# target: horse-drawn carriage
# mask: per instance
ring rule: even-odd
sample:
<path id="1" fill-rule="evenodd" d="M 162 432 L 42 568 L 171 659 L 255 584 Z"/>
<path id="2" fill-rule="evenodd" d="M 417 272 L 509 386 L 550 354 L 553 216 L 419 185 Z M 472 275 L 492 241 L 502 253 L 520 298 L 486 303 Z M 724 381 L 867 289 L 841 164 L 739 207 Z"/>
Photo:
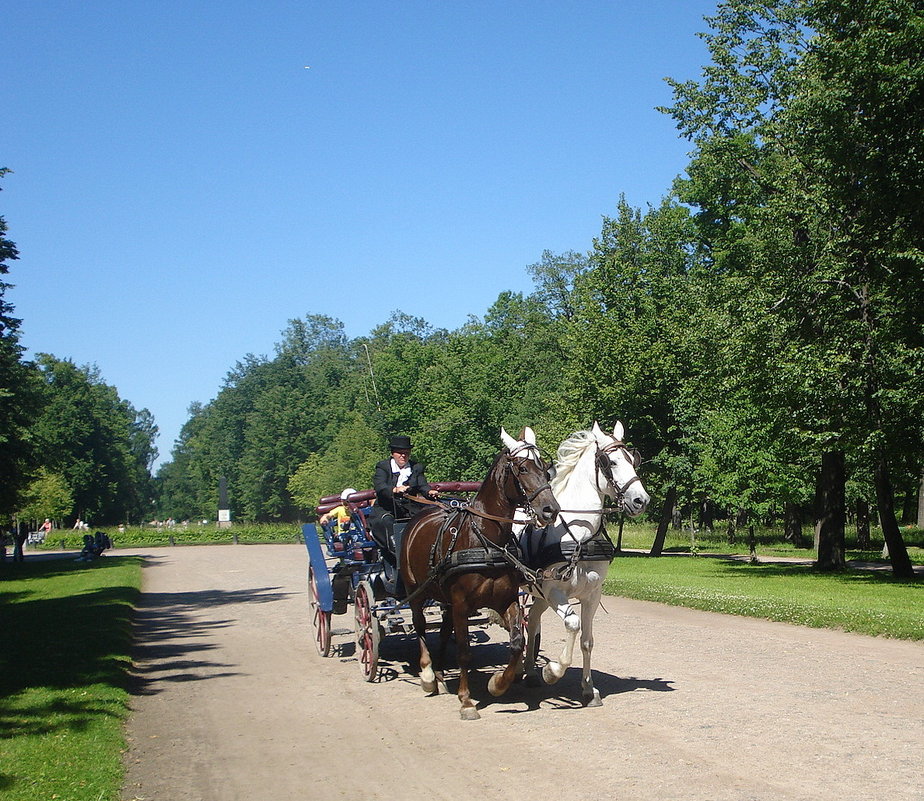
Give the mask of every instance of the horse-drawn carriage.
<path id="1" fill-rule="evenodd" d="M 390 552 L 373 539 L 367 518 L 375 493 L 370 490 L 322 497 L 315 511 L 320 518 L 337 507 L 346 506 L 350 512 L 349 519 L 342 524 L 335 518 L 319 524 L 303 524 L 302 531 L 309 558 L 308 579 L 310 608 L 316 646 L 321 657 L 330 655 L 332 647 L 332 616 L 346 614 L 352 609 L 357 657 L 364 680 L 372 682 L 378 677 L 379 646 L 382 637 L 389 634 L 413 634 L 397 561 L 398 555 Z M 466 495 L 479 491 L 481 482 L 432 482 L 431 487 L 452 496 L 442 498 L 442 503 L 460 508 L 467 504 Z M 400 535 L 405 524 L 398 522 L 395 527 Z"/>
<path id="2" fill-rule="evenodd" d="M 541 673 L 547 684 L 559 680 L 569 666 L 580 629 L 583 658 L 582 696 L 587 706 L 601 703 L 590 676 L 591 629 L 612 550 L 601 545 L 606 538 L 603 511 L 605 497 L 614 500 L 620 510 L 632 516 L 642 513 L 649 500 L 635 471 L 640 461 L 624 444 L 621 423 L 608 435 L 595 423 L 592 430 L 578 432 L 560 445 L 558 459 L 551 473 L 539 454 L 533 432 L 527 427 L 517 440 L 501 431 L 504 445 L 481 484 L 431 483 L 444 493 L 478 492 L 470 500 L 443 499 L 409 521 L 394 555 L 372 538 L 364 511 L 375 495 L 371 491 L 349 494 L 350 517 L 343 529 L 307 524 L 302 528 L 309 555 L 308 577 L 312 618 L 318 651 L 326 657 L 331 649 L 331 615 L 346 613 L 352 602 L 358 660 L 367 681 L 377 678 L 380 638 L 391 633 L 416 634 L 419 643 L 421 685 L 428 694 L 438 693 L 440 674 L 435 671 L 426 640 L 427 627 L 436 624 L 429 611 L 438 610 L 441 661 L 451 634 L 455 636 L 459 673 L 458 693 L 463 720 L 480 717 L 468 690 L 469 623 L 482 609 L 493 610 L 510 633 L 510 661 L 488 681 L 489 693 L 499 697 L 525 672 L 527 681 L 537 682 L 536 655 L 541 613 L 551 606 L 566 624 L 566 643 L 560 657 L 547 663 Z M 524 630 L 524 590 L 534 598 L 528 626 L 529 649 Z M 339 495 L 320 499 L 319 515 L 342 503 Z"/>

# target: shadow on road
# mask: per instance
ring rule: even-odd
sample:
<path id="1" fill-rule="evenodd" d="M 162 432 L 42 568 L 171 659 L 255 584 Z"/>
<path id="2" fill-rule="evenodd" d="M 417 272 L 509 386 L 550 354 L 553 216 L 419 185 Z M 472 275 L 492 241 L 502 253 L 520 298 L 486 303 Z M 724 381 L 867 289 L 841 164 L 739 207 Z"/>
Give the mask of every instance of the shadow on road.
<path id="1" fill-rule="evenodd" d="M 275 586 L 243 590 L 209 590 L 169 593 L 143 593 L 137 608 L 133 622 L 135 647 L 132 652 L 132 680 L 129 688 L 132 695 L 151 695 L 161 691 L 160 684 L 203 680 L 239 675 L 232 665 L 207 658 L 207 654 L 218 646 L 208 638 L 236 622 L 232 617 L 208 617 L 208 612 L 233 604 L 252 603 L 269 603 L 287 599 L 292 595 Z"/>

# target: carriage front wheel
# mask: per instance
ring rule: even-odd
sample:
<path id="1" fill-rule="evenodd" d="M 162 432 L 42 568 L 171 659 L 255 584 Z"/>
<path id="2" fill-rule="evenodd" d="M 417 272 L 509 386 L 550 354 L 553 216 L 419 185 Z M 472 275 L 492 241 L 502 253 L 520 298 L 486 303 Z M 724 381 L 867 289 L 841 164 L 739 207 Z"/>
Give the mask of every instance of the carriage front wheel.
<path id="1" fill-rule="evenodd" d="M 365 680 L 371 682 L 377 678 L 378 670 L 378 655 L 380 640 L 380 626 L 373 609 L 374 595 L 370 581 L 364 580 L 359 582 L 355 589 L 354 598 L 354 607 L 356 630 L 357 656 L 362 674 Z"/>
<path id="2" fill-rule="evenodd" d="M 312 623 L 315 634 L 315 643 L 319 654 L 323 657 L 329 656 L 331 648 L 331 612 L 321 609 L 320 601 L 315 574 L 313 567 L 309 567 L 308 579 L 309 583 L 310 603 L 312 618 Z"/>

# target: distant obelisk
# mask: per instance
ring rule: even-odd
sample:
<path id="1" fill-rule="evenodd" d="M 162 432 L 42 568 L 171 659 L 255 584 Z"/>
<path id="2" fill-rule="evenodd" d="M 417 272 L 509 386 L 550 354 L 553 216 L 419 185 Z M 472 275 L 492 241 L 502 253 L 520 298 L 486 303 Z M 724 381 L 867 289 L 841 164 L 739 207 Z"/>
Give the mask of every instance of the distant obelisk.
<path id="1" fill-rule="evenodd" d="M 219 480 L 219 485 L 218 490 L 219 494 L 218 511 L 218 528 L 231 527 L 231 516 L 228 499 L 227 484 L 226 477 L 222 476 Z"/>

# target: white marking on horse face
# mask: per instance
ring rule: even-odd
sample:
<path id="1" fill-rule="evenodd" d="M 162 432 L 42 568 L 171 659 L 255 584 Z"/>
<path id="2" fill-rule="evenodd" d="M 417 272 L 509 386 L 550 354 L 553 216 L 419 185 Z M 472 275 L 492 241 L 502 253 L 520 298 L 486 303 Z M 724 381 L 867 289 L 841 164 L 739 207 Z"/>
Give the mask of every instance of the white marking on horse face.
<path id="1" fill-rule="evenodd" d="M 538 454 L 534 447 L 522 447 L 525 446 L 535 446 L 536 442 L 536 435 L 531 427 L 526 426 L 523 431 L 523 440 L 517 440 L 507 433 L 503 426 L 501 429 L 501 438 L 504 445 L 510 452 L 514 452 L 520 449 L 516 456 L 527 458 L 538 463 L 539 459 Z"/>

